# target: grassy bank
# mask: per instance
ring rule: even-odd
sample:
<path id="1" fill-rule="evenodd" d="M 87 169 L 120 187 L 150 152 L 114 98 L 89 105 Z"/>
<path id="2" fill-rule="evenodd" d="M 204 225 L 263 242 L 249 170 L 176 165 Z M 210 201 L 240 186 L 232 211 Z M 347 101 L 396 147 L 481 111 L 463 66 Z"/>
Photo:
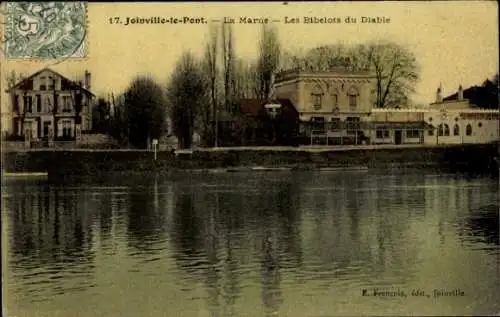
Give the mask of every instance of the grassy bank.
<path id="1" fill-rule="evenodd" d="M 420 146 L 384 146 L 368 146 L 317 148 L 229 148 L 201 149 L 190 151 L 179 151 L 175 154 L 169 151 L 159 151 L 155 159 L 154 152 L 142 150 L 40 150 L 24 152 L 6 152 L 3 156 L 2 170 L 9 172 L 34 172 L 47 171 L 54 175 L 65 175 L 100 174 L 108 172 L 146 171 L 158 173 L 171 171 L 261 166 L 268 167 L 285 167 L 295 170 L 313 169 L 331 167 L 348 167 L 365 166 L 371 168 L 421 168 L 430 167 L 461 171 L 487 172 L 495 169 L 494 159 L 498 154 L 497 146 L 493 144 L 486 145 L 457 145 L 424 147 Z"/>

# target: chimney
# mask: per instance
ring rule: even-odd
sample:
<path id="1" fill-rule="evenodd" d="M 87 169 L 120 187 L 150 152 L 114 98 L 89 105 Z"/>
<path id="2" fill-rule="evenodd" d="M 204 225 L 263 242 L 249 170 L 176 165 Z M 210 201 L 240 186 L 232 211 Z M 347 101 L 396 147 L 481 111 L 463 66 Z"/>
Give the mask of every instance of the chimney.
<path id="1" fill-rule="evenodd" d="M 463 93 L 463 89 L 461 84 L 458 89 L 458 94 L 457 92 L 458 98 L 459 102 L 460 101 L 464 99 Z"/>
<path id="2" fill-rule="evenodd" d="M 91 88 L 91 73 L 86 70 L 85 69 L 84 84 L 84 88 L 88 90 L 92 89 Z"/>
<path id="3" fill-rule="evenodd" d="M 437 90 L 436 95 L 436 103 L 441 103 L 443 102 L 442 93 L 442 86 L 441 83 Z"/>

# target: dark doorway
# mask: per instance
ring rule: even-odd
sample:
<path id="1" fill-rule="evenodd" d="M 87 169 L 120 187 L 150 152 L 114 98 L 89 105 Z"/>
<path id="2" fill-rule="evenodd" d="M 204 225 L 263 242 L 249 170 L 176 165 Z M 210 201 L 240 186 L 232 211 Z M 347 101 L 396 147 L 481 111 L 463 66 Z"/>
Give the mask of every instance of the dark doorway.
<path id="1" fill-rule="evenodd" d="M 49 130 L 50 126 L 50 122 L 45 121 L 43 124 L 43 138 L 46 139 L 48 138 Z"/>
<path id="2" fill-rule="evenodd" d="M 395 144 L 401 144 L 402 142 L 402 131 L 400 130 L 395 130 L 394 136 L 395 140 Z"/>

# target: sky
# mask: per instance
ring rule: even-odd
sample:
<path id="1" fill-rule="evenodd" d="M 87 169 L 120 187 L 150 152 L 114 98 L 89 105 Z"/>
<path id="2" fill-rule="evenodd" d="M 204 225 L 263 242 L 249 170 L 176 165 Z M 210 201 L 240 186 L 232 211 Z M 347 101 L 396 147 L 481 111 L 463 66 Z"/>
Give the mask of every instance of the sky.
<path id="1" fill-rule="evenodd" d="M 124 91 L 135 75 L 142 74 L 153 75 L 161 84 L 166 83 L 171 72 L 183 51 L 187 50 L 201 55 L 208 36 L 209 24 L 175 25 L 163 24 L 135 25 L 110 24 L 110 18 L 119 17 L 123 22 L 128 18 L 171 17 L 204 17 L 208 20 L 226 17 L 265 17 L 282 21 L 276 23 L 283 49 L 307 49 L 318 45 L 342 43 L 349 45 L 366 43 L 372 41 L 392 41 L 405 46 L 415 54 L 420 68 L 420 79 L 415 88 L 416 92 L 412 97 L 415 103 L 429 103 L 434 101 L 436 88 L 442 83 L 444 95 L 453 94 L 461 83 L 464 88 L 481 83 L 498 72 L 498 14 L 496 1 L 463 1 L 401 2 L 390 1 L 386 2 L 318 2 L 309 3 L 292 2 L 285 5 L 279 2 L 197 3 L 88 3 L 87 8 L 87 57 L 83 59 L 35 61 L 23 60 L 7 60 L 1 55 L 2 91 L 5 90 L 5 74 L 13 70 L 28 74 L 45 67 L 50 67 L 70 78 L 80 77 L 87 68 L 92 74 L 92 91 L 100 97 L 112 92 L 118 94 Z M 240 57 L 255 57 L 257 53 L 260 24 L 234 24 L 235 52 Z M 297 17 L 301 19 L 305 16 L 338 17 L 343 23 L 329 24 L 284 24 L 285 17 Z M 390 23 L 373 24 L 360 23 L 361 16 L 390 18 Z M 359 23 L 344 23 L 346 17 L 357 17 Z M 2 113 L 6 112 L 7 97 L 2 94 Z"/>

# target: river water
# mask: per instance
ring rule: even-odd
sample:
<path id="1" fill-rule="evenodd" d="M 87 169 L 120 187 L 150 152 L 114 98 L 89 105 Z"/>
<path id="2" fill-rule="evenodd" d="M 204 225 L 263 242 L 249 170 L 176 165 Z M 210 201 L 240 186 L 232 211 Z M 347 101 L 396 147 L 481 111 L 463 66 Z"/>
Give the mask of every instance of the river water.
<path id="1" fill-rule="evenodd" d="M 499 189 L 498 180 L 489 178 L 471 178 L 427 172 L 349 172 L 298 173 L 278 172 L 230 173 L 203 175 L 186 174 L 167 178 L 140 175 L 60 184 L 43 181 L 8 181 L 2 189 L 2 247 L 4 316 L 69 317 L 120 316 L 332 316 L 389 315 L 491 315 L 500 313 L 500 256 L 498 220 Z"/>

